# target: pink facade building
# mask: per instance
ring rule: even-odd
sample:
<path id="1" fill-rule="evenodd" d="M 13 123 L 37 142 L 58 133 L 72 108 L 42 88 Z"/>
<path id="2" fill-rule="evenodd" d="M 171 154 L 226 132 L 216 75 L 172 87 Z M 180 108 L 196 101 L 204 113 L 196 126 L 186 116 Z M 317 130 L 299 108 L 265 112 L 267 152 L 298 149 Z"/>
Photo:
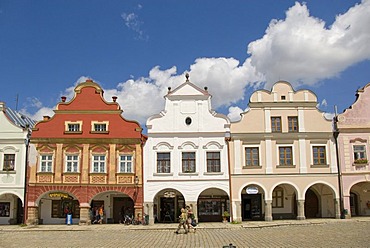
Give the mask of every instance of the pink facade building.
<path id="1" fill-rule="evenodd" d="M 369 164 L 370 144 L 370 83 L 356 92 L 356 101 L 347 109 L 341 114 L 337 116 L 337 128 L 338 136 L 337 140 L 339 153 L 340 177 L 343 199 L 343 208 L 349 214 L 346 216 L 370 216 L 370 168 Z"/>

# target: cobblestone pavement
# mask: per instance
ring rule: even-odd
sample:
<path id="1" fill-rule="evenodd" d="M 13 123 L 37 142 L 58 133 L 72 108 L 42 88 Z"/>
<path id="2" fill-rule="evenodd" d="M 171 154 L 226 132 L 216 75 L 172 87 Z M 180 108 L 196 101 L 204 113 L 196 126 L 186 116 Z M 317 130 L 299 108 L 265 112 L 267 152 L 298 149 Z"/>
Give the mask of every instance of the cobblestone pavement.
<path id="1" fill-rule="evenodd" d="M 176 225 L 134 226 L 115 225 L 65 226 L 49 226 L 45 225 L 36 227 L 0 226 L 0 247 L 125 247 L 172 247 L 205 247 L 220 248 L 231 243 L 237 247 L 354 247 L 370 247 L 370 219 L 363 220 L 350 220 L 295 222 L 295 224 L 284 222 L 274 222 L 264 225 L 245 225 L 201 224 L 195 233 L 183 234 L 178 235 L 174 233 Z"/>

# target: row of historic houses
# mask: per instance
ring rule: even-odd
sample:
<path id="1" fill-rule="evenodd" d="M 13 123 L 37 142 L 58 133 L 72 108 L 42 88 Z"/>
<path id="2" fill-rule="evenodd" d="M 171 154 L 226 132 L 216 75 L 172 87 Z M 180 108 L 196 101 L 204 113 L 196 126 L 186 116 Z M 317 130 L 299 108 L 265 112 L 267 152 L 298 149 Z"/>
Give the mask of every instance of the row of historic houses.
<path id="1" fill-rule="evenodd" d="M 226 211 L 230 221 L 274 220 L 280 219 L 333 218 L 370 215 L 370 167 L 368 161 L 370 138 L 370 83 L 356 92 L 357 99 L 352 106 L 331 120 L 326 119 L 324 113 L 317 109 L 317 96 L 310 90 L 294 90 L 288 82 L 280 81 L 274 84 L 271 90 L 257 90 L 250 97 L 248 112 L 242 113 L 240 121 L 232 122 L 225 116 L 211 109 L 211 96 L 206 88 L 202 89 L 190 82 L 187 74 L 185 82 L 165 95 L 165 106 L 163 111 L 150 117 L 146 123 L 147 135 L 143 134 L 139 122 L 124 119 L 116 96 L 110 101 L 104 100 L 102 87 L 90 80 L 77 84 L 73 98 L 68 100 L 64 96 L 54 109 L 55 114 L 37 123 L 0 103 L 0 224 L 66 224 L 66 215 L 71 214 L 73 223 L 86 224 L 93 223 L 96 209 L 104 208 L 104 223 L 120 223 L 126 215 L 142 216 L 148 214 L 150 224 L 177 222 L 181 207 L 191 206 L 198 222 L 222 221 Z"/>

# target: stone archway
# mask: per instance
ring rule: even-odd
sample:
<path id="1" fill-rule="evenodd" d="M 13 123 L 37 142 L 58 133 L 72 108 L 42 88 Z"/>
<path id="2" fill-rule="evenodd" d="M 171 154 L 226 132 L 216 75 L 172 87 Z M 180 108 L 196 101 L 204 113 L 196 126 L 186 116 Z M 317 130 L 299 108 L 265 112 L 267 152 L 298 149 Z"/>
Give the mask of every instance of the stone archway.
<path id="1" fill-rule="evenodd" d="M 317 183 L 312 185 L 306 190 L 305 195 L 304 209 L 305 209 L 304 213 L 306 218 L 334 218 L 339 215 L 339 209 L 337 205 L 335 191 L 329 186 L 325 184 L 321 183 Z"/>
<path id="2" fill-rule="evenodd" d="M 350 192 L 349 204 L 350 208 L 349 209 L 351 216 L 370 216 L 370 182 L 360 182 L 355 184 L 351 187 Z"/>
<path id="3" fill-rule="evenodd" d="M 182 208 L 186 207 L 185 199 L 182 193 L 175 189 L 171 188 L 163 189 L 156 194 L 153 200 L 153 213 L 154 223 L 176 223 L 177 219 L 180 214 Z"/>
<path id="4" fill-rule="evenodd" d="M 246 186 L 242 189 L 241 196 L 241 221 L 256 220 L 263 220 L 265 213 L 264 203 L 265 195 L 263 188 L 255 184 L 250 184 Z"/>

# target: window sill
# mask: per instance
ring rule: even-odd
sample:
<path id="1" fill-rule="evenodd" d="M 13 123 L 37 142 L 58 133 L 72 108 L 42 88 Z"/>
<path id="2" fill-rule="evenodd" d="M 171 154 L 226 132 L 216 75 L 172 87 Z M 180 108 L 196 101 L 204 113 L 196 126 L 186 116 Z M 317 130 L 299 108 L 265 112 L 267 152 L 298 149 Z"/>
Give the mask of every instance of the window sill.
<path id="1" fill-rule="evenodd" d="M 133 176 L 135 174 L 132 172 L 116 172 L 117 175 L 129 175 Z"/>
<path id="2" fill-rule="evenodd" d="M 42 171 L 38 171 L 37 174 L 48 175 L 54 175 L 54 172 L 48 172 Z"/>
<path id="3" fill-rule="evenodd" d="M 64 131 L 64 134 L 82 134 L 82 131 Z"/>
<path id="4" fill-rule="evenodd" d="M 173 176 L 173 175 L 172 171 L 171 173 L 153 173 L 153 176 Z"/>
<path id="5" fill-rule="evenodd" d="M 311 168 L 329 168 L 329 165 L 327 164 L 314 164 L 316 165 L 311 165 Z"/>
<path id="6" fill-rule="evenodd" d="M 108 173 L 104 172 L 90 172 L 89 175 L 105 175 Z"/>
<path id="7" fill-rule="evenodd" d="M 203 175 L 222 175 L 225 173 L 223 172 L 204 172 Z"/>
<path id="8" fill-rule="evenodd" d="M 90 131 L 90 134 L 109 134 L 109 131 Z"/>
<path id="9" fill-rule="evenodd" d="M 71 175 L 80 174 L 80 172 L 63 172 L 63 175 Z"/>
<path id="10" fill-rule="evenodd" d="M 293 165 L 277 165 L 276 168 L 294 168 L 297 166 Z"/>
<path id="11" fill-rule="evenodd" d="M 181 172 L 177 174 L 180 176 L 197 176 L 200 174 L 197 172 Z"/>
<path id="12" fill-rule="evenodd" d="M 356 167 L 367 166 L 370 164 L 368 163 L 353 163 L 352 165 Z"/>
<path id="13" fill-rule="evenodd" d="M 16 171 L 14 170 L 2 170 L 1 172 L 0 170 L 0 174 L 16 174 Z"/>
<path id="14" fill-rule="evenodd" d="M 260 169 L 263 167 L 260 165 L 256 166 L 254 165 L 252 166 L 243 166 L 242 169 Z"/>

